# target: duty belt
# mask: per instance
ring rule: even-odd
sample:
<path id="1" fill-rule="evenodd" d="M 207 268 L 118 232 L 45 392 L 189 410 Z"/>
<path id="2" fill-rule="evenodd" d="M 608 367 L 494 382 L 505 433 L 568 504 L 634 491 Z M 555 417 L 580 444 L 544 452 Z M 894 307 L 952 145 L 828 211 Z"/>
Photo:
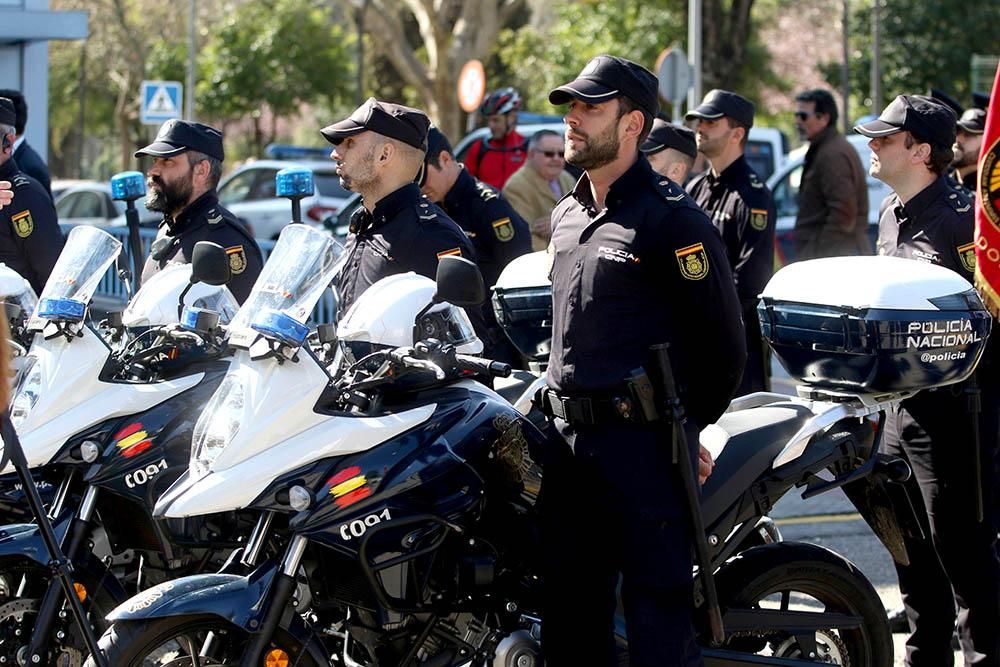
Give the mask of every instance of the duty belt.
<path id="1" fill-rule="evenodd" d="M 596 425 L 610 423 L 647 423 L 648 421 L 628 390 L 624 388 L 621 392 L 587 396 L 575 396 L 561 395 L 548 388 L 540 390 L 536 401 L 540 410 L 549 417 L 557 417 L 571 424 Z"/>

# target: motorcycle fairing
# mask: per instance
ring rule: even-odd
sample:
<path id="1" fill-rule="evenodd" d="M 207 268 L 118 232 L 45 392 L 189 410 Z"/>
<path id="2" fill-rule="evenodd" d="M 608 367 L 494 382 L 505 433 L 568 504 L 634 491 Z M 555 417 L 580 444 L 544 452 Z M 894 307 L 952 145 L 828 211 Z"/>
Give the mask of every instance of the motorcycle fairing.
<path id="1" fill-rule="evenodd" d="M 13 524 L 0 528 L 0 558 L 11 557 L 23 557 L 45 567 L 49 566 L 51 559 L 37 524 Z M 73 510 L 66 510 L 52 522 L 52 529 L 58 543 L 62 544 L 74 517 Z"/>

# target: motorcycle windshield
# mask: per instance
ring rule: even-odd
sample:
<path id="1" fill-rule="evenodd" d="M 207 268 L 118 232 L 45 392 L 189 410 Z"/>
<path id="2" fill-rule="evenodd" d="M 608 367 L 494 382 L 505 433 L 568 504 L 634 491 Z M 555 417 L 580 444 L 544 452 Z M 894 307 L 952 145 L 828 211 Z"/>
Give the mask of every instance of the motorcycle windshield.
<path id="1" fill-rule="evenodd" d="M 284 228 L 248 298 L 237 313 L 230 328 L 230 345 L 247 348 L 260 334 L 251 326 L 255 318 L 269 311 L 286 315 L 304 326 L 317 303 L 339 269 L 339 260 L 345 249 L 328 234 L 301 224 L 291 224 Z"/>
<path id="2" fill-rule="evenodd" d="M 122 244 L 111 235 L 95 227 L 87 226 L 78 226 L 71 230 L 61 253 L 39 298 L 39 303 L 48 300 L 70 300 L 85 304 L 89 303 L 100 281 L 121 250 Z M 44 319 L 40 318 L 37 306 L 31 320 L 31 328 L 41 328 L 44 324 Z"/>

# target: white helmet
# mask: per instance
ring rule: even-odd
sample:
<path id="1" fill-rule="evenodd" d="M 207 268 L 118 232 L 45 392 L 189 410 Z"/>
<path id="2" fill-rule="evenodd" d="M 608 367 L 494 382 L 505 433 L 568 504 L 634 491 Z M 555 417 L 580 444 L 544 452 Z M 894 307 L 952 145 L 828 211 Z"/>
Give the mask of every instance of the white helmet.
<path id="1" fill-rule="evenodd" d="M 4 264 L 0 262 L 0 301 L 18 305 L 21 309 L 25 316 L 30 316 L 37 303 L 37 297 L 29 282 L 17 272 Z"/>
<path id="2" fill-rule="evenodd" d="M 357 359 L 379 349 L 411 346 L 421 339 L 434 338 L 455 346 L 458 352 L 468 354 L 479 354 L 484 347 L 475 333 L 470 320 L 464 310 L 449 303 L 435 304 L 415 322 L 417 315 L 431 302 L 436 289 L 436 282 L 423 276 L 409 272 L 383 278 L 367 289 L 349 309 L 340 321 L 337 331 L 338 339 L 343 341 Z"/>
<path id="3" fill-rule="evenodd" d="M 192 271 L 191 264 L 170 264 L 145 282 L 130 302 L 122 315 L 123 324 L 128 327 L 160 326 L 179 322 L 178 307 L 180 294 L 189 285 Z M 239 309 L 239 305 L 226 286 L 215 286 L 197 282 L 185 296 L 184 305 L 207 309 L 218 313 L 220 324 L 228 324 Z"/>

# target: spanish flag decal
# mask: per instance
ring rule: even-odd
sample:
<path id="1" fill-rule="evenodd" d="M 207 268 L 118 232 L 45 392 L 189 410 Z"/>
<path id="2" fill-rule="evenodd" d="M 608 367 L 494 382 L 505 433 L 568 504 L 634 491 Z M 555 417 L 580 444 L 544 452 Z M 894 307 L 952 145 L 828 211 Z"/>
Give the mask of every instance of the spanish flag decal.
<path id="1" fill-rule="evenodd" d="M 461 248 L 457 247 L 455 248 L 437 253 L 437 258 L 440 259 L 446 256 L 462 256 Z"/>
<path id="2" fill-rule="evenodd" d="M 125 458 L 131 458 L 149 449 L 152 445 L 152 439 L 143 428 L 142 424 L 137 422 L 129 425 L 117 433 L 114 437 L 116 441 L 116 446 L 121 450 L 122 454 Z"/>
<path id="3" fill-rule="evenodd" d="M 351 466 L 339 472 L 328 480 L 327 484 L 330 488 L 329 493 L 338 507 L 344 508 L 372 495 L 372 490 L 368 485 L 368 480 L 359 467 Z"/>

